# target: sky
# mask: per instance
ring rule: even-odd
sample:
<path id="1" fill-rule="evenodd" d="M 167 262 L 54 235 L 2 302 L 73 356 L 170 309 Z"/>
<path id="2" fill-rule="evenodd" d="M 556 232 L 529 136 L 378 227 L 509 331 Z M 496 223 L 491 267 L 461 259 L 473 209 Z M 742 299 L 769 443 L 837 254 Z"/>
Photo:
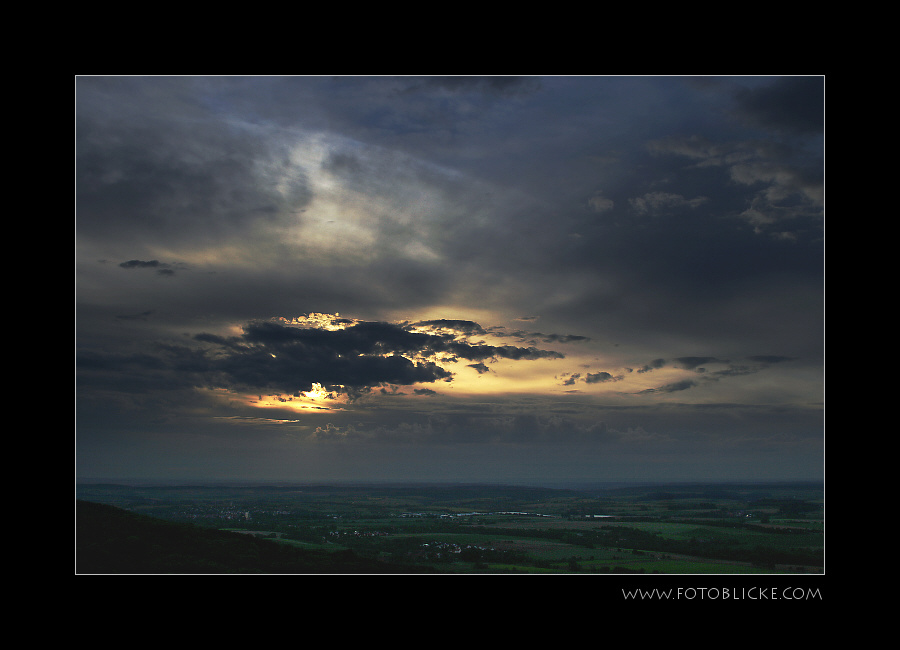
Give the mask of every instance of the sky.
<path id="1" fill-rule="evenodd" d="M 434 76 L 338 76 L 80 76 L 75 78 L 75 465 L 78 480 L 249 481 L 414 481 L 534 484 L 640 481 L 821 480 L 824 476 L 824 77 L 818 76 Z"/>

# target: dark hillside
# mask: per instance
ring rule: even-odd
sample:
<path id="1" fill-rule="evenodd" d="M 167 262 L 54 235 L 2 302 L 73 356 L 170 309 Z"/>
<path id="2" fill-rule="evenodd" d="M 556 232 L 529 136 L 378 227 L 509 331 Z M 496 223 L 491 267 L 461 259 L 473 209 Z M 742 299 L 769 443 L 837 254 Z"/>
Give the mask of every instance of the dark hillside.
<path id="1" fill-rule="evenodd" d="M 173 523 L 130 512 L 108 505 L 77 500 L 76 505 L 76 573 L 83 574 L 222 574 L 245 573 L 272 574 L 301 574 L 332 573 L 336 574 L 407 573 L 414 571 L 408 567 L 388 564 L 356 555 L 353 551 L 325 552 L 302 550 L 272 541 L 229 532 L 204 529 L 187 524 Z"/>

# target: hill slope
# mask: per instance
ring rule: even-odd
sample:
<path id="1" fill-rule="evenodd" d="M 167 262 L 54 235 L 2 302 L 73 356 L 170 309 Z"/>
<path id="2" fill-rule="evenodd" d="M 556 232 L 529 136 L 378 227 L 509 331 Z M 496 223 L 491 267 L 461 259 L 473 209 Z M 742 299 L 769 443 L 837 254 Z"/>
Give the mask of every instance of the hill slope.
<path id="1" fill-rule="evenodd" d="M 224 574 L 228 573 L 297 574 L 334 573 L 338 574 L 403 573 L 418 571 L 407 567 L 384 563 L 358 556 L 351 551 L 325 552 L 302 550 L 272 541 L 229 532 L 204 529 L 187 524 L 177 524 L 130 512 L 108 505 L 78 500 L 76 504 L 76 574 L 146 574 L 183 573 Z"/>

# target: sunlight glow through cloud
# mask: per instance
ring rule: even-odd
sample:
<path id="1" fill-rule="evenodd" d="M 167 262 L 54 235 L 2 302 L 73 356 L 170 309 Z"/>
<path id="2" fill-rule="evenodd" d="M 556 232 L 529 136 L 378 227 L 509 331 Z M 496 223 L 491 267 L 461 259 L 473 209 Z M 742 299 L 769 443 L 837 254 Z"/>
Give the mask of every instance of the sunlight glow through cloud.
<path id="1" fill-rule="evenodd" d="M 597 478 L 626 477 L 640 457 L 642 474 L 663 476 L 672 458 L 696 468 L 722 451 L 712 473 L 758 471 L 781 450 L 777 465 L 810 477 L 821 474 L 824 440 L 824 78 L 812 77 L 104 77 L 76 79 L 76 349 L 78 470 L 96 476 L 167 474 L 180 449 L 207 456 L 242 478 L 302 478 L 307 473 L 389 479 L 428 474 L 452 481 L 469 458 L 482 457 L 490 480 L 561 473 L 570 464 Z M 235 449 L 255 449 L 260 456 L 251 463 Z M 404 457 L 388 471 L 379 459 Z M 513 447 L 518 462 L 503 462 Z"/>

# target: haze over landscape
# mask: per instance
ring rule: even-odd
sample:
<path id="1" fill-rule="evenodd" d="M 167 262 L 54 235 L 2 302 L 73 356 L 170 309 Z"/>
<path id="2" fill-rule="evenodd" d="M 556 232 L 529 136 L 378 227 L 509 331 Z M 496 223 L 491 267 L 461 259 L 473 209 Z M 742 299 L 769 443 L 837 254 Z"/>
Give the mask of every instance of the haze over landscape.
<path id="1" fill-rule="evenodd" d="M 726 77 L 398 77 L 382 76 L 124 77 L 82 76 L 75 79 L 76 221 L 76 475 L 77 479 L 191 481 L 444 481 L 549 484 L 573 481 L 821 480 L 824 476 L 824 77 Z"/>

